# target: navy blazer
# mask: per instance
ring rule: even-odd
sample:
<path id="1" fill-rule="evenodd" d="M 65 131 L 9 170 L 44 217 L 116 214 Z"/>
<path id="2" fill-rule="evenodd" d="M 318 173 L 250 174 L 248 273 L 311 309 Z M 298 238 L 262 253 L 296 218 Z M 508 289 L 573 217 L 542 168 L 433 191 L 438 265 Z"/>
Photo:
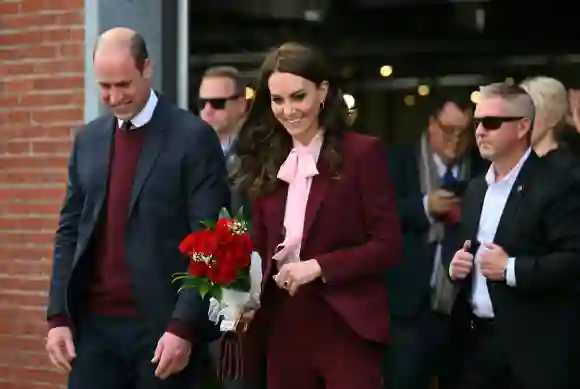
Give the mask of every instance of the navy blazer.
<path id="1" fill-rule="evenodd" d="M 210 326 L 207 317 L 207 301 L 203 302 L 195 290 L 187 290 L 178 293 L 179 284 L 172 282 L 172 274 L 187 270 L 187 262 L 178 249 L 179 242 L 189 233 L 200 228 L 202 220 L 215 219 L 221 207 L 228 205 L 229 198 L 224 157 L 217 136 L 211 127 L 189 112 L 179 109 L 161 96 L 150 124 L 142 130 L 147 131 L 133 183 L 125 237 L 127 260 L 138 304 L 146 322 L 156 335 L 162 335 L 171 317 L 190 323 L 197 335 L 206 336 Z M 54 251 L 53 266 L 47 315 L 66 314 L 75 326 L 78 322 L 84 303 L 84 294 L 93 258 L 92 244 L 97 226 L 104 215 L 109 169 L 109 158 L 116 120 L 113 115 L 104 115 L 81 128 L 75 138 L 68 168 L 68 180 L 65 200 L 61 210 Z"/>

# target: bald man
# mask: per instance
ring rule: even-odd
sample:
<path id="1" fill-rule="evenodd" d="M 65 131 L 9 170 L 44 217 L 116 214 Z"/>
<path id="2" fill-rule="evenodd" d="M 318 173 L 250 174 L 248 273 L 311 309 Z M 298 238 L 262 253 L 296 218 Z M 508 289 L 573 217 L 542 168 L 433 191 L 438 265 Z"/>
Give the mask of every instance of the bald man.
<path id="1" fill-rule="evenodd" d="M 98 40 L 94 53 L 94 68 L 102 101 L 111 111 L 86 125 L 77 133 L 70 157 L 67 188 L 55 241 L 53 266 L 47 315 L 49 326 L 46 348 L 54 367 L 69 374 L 69 389 L 169 389 L 194 388 L 206 343 L 215 337 L 218 330 L 207 321 L 207 303 L 193 290 L 178 291 L 180 285 L 172 283 L 172 274 L 187 270 L 187 263 L 178 250 L 179 241 L 190 232 L 199 228 L 201 221 L 216 218 L 221 206 L 227 206 L 229 195 L 224 158 L 219 140 L 212 128 L 197 117 L 172 105 L 163 96 L 151 90 L 152 66 L 143 37 L 129 29 L 115 28 L 104 33 Z"/>

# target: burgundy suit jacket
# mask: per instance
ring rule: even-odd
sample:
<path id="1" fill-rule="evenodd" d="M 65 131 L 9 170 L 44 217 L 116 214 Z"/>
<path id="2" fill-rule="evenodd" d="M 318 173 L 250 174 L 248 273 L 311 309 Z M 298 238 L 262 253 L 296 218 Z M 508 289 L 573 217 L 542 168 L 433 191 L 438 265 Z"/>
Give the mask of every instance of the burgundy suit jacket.
<path id="1" fill-rule="evenodd" d="M 317 165 L 319 173 L 313 180 L 307 205 L 301 254 L 301 260 L 315 259 L 319 262 L 325 282 L 319 282 L 314 285 L 325 300 L 361 338 L 386 344 L 389 340 L 389 316 L 387 291 L 384 272 L 397 264 L 402 258 L 402 240 L 396 208 L 394 192 L 387 168 L 387 159 L 379 140 L 365 135 L 349 132 L 344 134 L 340 150 L 343 160 L 343 168 L 339 179 L 331 177 L 326 163 L 321 157 Z M 254 246 L 263 259 L 264 284 L 278 271 L 272 257 L 283 236 L 282 230 L 288 186 L 284 184 L 279 190 L 268 196 L 258 198 L 252 206 Z"/>

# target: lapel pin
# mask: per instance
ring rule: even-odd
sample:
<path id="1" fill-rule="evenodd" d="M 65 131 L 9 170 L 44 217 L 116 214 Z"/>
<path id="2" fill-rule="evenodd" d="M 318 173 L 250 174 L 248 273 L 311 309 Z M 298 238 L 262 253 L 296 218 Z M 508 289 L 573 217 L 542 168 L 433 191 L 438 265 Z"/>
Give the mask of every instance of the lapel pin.
<path id="1" fill-rule="evenodd" d="M 519 185 L 517 188 L 517 192 L 520 193 L 523 191 L 524 187 L 523 185 Z"/>

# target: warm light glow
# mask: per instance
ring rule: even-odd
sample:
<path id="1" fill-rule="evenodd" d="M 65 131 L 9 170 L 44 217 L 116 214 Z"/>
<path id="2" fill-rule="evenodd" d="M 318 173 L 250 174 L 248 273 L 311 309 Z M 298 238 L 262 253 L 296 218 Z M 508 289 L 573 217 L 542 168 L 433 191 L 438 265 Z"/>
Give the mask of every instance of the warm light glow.
<path id="1" fill-rule="evenodd" d="M 245 90 L 245 97 L 248 101 L 249 100 L 253 99 L 255 95 L 255 90 L 250 87 L 246 87 Z"/>
<path id="2" fill-rule="evenodd" d="M 481 97 L 481 93 L 478 91 L 473 91 L 470 96 L 471 101 L 476 104 L 478 103 Z"/>
<path id="3" fill-rule="evenodd" d="M 404 102 L 406 106 L 414 106 L 415 104 L 415 97 L 412 95 L 408 95 L 404 98 Z"/>
<path id="4" fill-rule="evenodd" d="M 355 97 L 350 94 L 343 94 L 343 98 L 348 109 L 351 110 L 355 107 Z"/>
<path id="5" fill-rule="evenodd" d="M 389 77 L 393 72 L 393 68 L 391 67 L 393 66 L 385 65 L 381 67 L 379 72 L 382 77 Z"/>
<path id="6" fill-rule="evenodd" d="M 417 90 L 418 94 L 421 96 L 426 96 L 430 93 L 430 89 L 428 85 L 420 85 Z"/>

